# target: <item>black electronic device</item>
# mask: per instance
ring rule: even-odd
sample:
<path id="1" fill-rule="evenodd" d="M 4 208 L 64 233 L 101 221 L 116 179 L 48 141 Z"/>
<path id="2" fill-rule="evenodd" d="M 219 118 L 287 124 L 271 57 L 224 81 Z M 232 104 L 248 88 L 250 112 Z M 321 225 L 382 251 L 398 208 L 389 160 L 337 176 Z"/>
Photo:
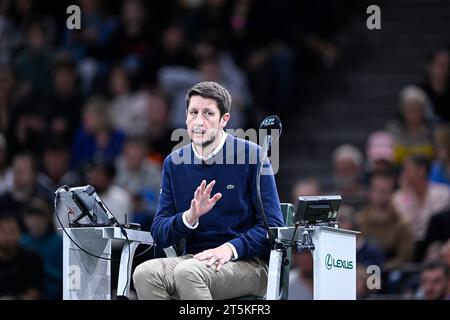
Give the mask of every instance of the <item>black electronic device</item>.
<path id="1" fill-rule="evenodd" d="M 95 188 L 90 185 L 79 187 L 74 187 L 70 188 L 67 186 L 59 188 L 55 196 L 61 200 L 57 213 L 64 224 L 69 227 L 81 227 L 104 226 L 111 226 L 115 225 L 117 221 L 113 215 L 97 194 Z"/>
<path id="2" fill-rule="evenodd" d="M 330 224 L 335 223 L 342 198 L 340 195 L 325 195 L 323 196 L 299 196 L 297 209 L 294 214 L 293 221 L 300 224 L 305 225 Z"/>

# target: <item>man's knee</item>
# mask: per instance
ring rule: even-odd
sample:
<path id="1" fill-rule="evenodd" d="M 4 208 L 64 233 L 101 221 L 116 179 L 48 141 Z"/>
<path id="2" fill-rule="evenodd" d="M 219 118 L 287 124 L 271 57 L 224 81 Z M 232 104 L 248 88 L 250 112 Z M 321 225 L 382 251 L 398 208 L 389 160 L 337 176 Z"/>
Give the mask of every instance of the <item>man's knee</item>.
<path id="1" fill-rule="evenodd" d="M 145 282 L 151 279 L 155 279 L 157 275 L 161 272 L 162 268 L 162 264 L 160 260 L 158 259 L 153 259 L 142 263 L 137 266 L 133 274 L 133 280 L 134 284 L 139 283 Z"/>
<path id="2" fill-rule="evenodd" d="M 177 265 L 174 270 L 174 277 L 175 283 L 179 283 L 189 281 L 187 282 L 194 281 L 199 281 L 206 282 L 207 280 L 206 272 L 205 267 L 206 269 L 206 263 L 202 261 L 199 261 L 195 259 L 189 259 L 182 262 Z"/>

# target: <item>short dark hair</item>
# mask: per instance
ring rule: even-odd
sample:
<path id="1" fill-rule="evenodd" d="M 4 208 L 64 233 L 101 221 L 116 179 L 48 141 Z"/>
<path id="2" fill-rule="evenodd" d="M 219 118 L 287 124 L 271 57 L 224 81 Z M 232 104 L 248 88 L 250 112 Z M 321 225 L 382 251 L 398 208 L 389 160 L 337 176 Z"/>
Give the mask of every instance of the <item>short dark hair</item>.
<path id="1" fill-rule="evenodd" d="M 143 148 L 147 149 L 149 143 L 145 136 L 137 135 L 133 136 L 131 136 L 127 137 L 124 143 L 126 145 L 137 145 Z"/>
<path id="2" fill-rule="evenodd" d="M 394 183 L 395 186 L 396 178 L 396 177 L 394 173 L 389 170 L 390 171 L 378 171 L 373 173 L 370 177 L 370 181 L 371 183 L 376 179 L 381 179 L 392 180 Z"/>
<path id="3" fill-rule="evenodd" d="M 422 155 L 415 155 L 410 157 L 413 163 L 417 166 L 425 169 L 425 172 L 427 176 L 430 172 L 431 168 L 431 161 L 426 157 Z"/>
<path id="4" fill-rule="evenodd" d="M 450 275 L 448 266 L 443 262 L 439 260 L 433 260 L 425 263 L 422 267 L 422 272 L 440 269 L 443 271 L 445 277 L 448 279 Z"/>
<path id="5" fill-rule="evenodd" d="M 212 99 L 216 101 L 220 112 L 220 116 L 223 116 L 225 113 L 229 113 L 231 108 L 231 97 L 228 91 L 221 85 L 216 82 L 212 81 L 204 81 L 197 84 L 190 88 L 186 96 L 186 110 L 189 106 L 190 100 L 192 96 L 200 96 L 204 98 Z"/>
<path id="6" fill-rule="evenodd" d="M 104 158 L 102 157 L 95 157 L 90 163 L 88 167 L 88 171 L 95 170 L 100 170 L 104 172 L 107 177 L 111 180 L 115 179 L 116 173 L 116 168 L 113 160 Z"/>
<path id="7" fill-rule="evenodd" d="M 2 211 L 4 210 L 0 211 L 0 222 L 11 220 L 15 220 L 17 223 L 17 216 L 14 212 L 7 210 L 9 211 Z"/>
<path id="8" fill-rule="evenodd" d="M 20 158 L 24 158 L 29 160 L 33 171 L 36 173 L 39 171 L 39 163 L 35 155 L 31 152 L 27 150 L 21 150 L 15 154 L 12 161 L 13 161 L 13 163 L 18 159 Z"/>

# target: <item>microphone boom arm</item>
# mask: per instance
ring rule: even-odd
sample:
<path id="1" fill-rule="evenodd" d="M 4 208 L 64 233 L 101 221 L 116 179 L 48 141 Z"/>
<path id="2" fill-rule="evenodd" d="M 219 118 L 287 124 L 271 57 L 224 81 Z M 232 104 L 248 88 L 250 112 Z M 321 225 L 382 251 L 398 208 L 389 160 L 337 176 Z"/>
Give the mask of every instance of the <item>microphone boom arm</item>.
<path id="1" fill-rule="evenodd" d="M 274 249 L 276 245 L 276 241 L 270 229 L 265 212 L 261 194 L 261 183 L 260 185 L 261 174 L 264 167 L 264 164 L 268 158 L 267 154 L 269 147 L 269 142 L 267 136 L 266 137 L 263 144 L 262 151 L 262 156 L 261 160 L 258 164 L 259 166 L 257 172 L 256 180 L 257 196 L 257 201 L 259 208 L 259 210 L 263 218 L 263 222 L 269 237 L 270 244 L 272 249 Z"/>

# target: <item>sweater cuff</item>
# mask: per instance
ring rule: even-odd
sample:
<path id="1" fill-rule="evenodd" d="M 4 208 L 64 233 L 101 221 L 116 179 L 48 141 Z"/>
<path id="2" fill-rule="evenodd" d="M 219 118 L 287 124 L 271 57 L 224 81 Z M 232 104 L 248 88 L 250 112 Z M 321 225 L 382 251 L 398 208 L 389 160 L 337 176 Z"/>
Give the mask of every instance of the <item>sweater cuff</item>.
<path id="1" fill-rule="evenodd" d="M 174 226 L 175 231 L 179 236 L 184 237 L 188 235 L 192 232 L 194 228 L 187 223 L 188 224 L 185 223 L 183 218 L 184 212 L 179 212 L 175 217 L 173 226 Z"/>
<path id="2" fill-rule="evenodd" d="M 244 250 L 244 245 L 242 240 L 238 238 L 235 238 L 226 243 L 227 244 L 232 245 L 236 251 L 236 253 L 233 252 L 235 255 L 236 259 L 241 258 L 241 259 L 245 257 Z"/>
<path id="3" fill-rule="evenodd" d="M 233 253 L 233 256 L 231 260 L 236 260 L 238 259 L 238 255 L 236 249 L 233 244 L 232 244 L 229 242 L 225 243 L 225 244 L 230 247 Z"/>
<path id="4" fill-rule="evenodd" d="M 194 229 L 198 227 L 199 223 L 198 219 L 197 222 L 193 225 L 189 224 L 188 220 L 187 222 L 186 214 L 187 216 L 187 211 L 186 211 L 182 214 L 182 218 L 183 222 L 187 228 L 188 227 L 190 229 Z"/>

